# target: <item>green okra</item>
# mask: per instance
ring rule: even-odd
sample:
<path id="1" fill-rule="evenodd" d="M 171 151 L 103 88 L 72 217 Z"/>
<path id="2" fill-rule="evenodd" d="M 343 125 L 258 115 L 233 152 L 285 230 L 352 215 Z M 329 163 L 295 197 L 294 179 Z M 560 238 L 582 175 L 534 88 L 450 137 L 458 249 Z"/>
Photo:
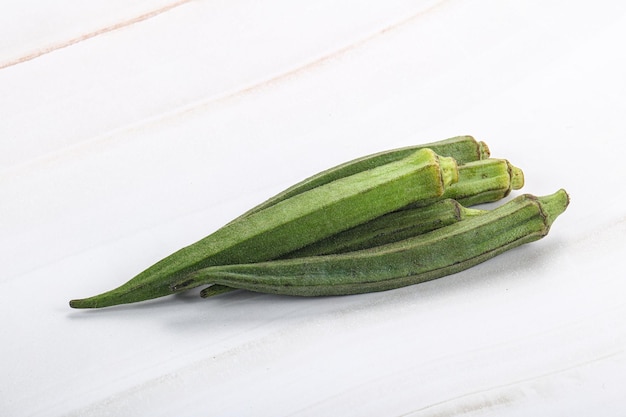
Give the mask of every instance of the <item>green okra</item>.
<path id="1" fill-rule="evenodd" d="M 369 248 L 415 236 L 454 223 L 470 216 L 484 213 L 484 211 L 465 208 L 463 204 L 468 206 L 496 201 L 505 197 L 513 190 L 521 189 L 524 182 L 523 171 L 504 159 L 484 159 L 459 166 L 459 180 L 447 188 L 439 201 L 423 206 L 411 207 L 381 216 L 368 222 L 311 244 L 303 248 L 282 256 L 281 259 L 339 253 Z"/>
<path id="2" fill-rule="evenodd" d="M 415 236 L 454 223 L 470 216 L 484 213 L 484 211 L 463 207 L 496 201 L 505 197 L 513 190 L 521 189 L 524 182 L 523 171 L 504 159 L 485 159 L 458 166 L 459 180 L 447 188 L 437 202 L 421 206 L 414 204 L 397 212 L 389 213 L 363 224 L 316 242 L 286 255 L 281 256 L 281 259 L 339 253 L 369 248 Z"/>
<path id="3" fill-rule="evenodd" d="M 448 157 L 441 157 L 429 149 L 421 149 L 402 159 L 344 177 L 301 193 L 230 223 L 203 239 L 178 251 L 157 263 L 118 288 L 93 297 L 71 301 L 70 306 L 76 308 L 94 308 L 141 301 L 171 294 L 171 284 L 187 274 L 209 266 L 264 261 L 276 258 L 311 243 L 421 200 L 433 199 L 442 195 L 447 187 L 458 180 L 458 169 L 455 159 Z"/>
<path id="4" fill-rule="evenodd" d="M 372 248 L 416 236 L 473 216 L 483 214 L 484 210 L 466 208 L 453 199 L 446 199 L 427 205 L 407 208 L 381 216 L 368 222 L 326 238 L 280 257 L 277 259 L 287 259 L 336 254 Z M 217 284 L 209 286 L 200 293 L 203 298 L 219 295 L 236 289 Z"/>
<path id="5" fill-rule="evenodd" d="M 354 231 L 350 230 L 332 236 L 286 255 L 280 257 L 280 259 L 346 252 L 341 246 L 350 247 L 352 241 L 359 246 L 354 246 L 351 250 L 364 249 L 418 235 L 427 231 L 450 224 L 453 217 L 451 212 L 445 212 L 445 206 L 433 206 L 443 210 L 439 214 L 442 223 L 437 223 L 437 215 L 433 216 L 430 220 L 426 217 L 419 218 L 420 211 L 415 212 L 415 216 L 411 218 L 411 214 L 401 214 L 406 210 L 411 213 L 422 205 L 433 202 L 422 202 L 405 207 L 397 213 L 392 213 L 356 227 Z M 524 183 L 523 171 L 511 164 L 508 160 L 490 158 L 466 163 L 459 166 L 459 180 L 450 186 L 439 199 L 457 199 L 462 205 L 456 203 L 459 207 L 475 205 L 497 201 L 505 197 L 513 190 L 520 189 Z M 214 285 L 203 292 L 203 296 L 207 297 L 228 292 L 228 288 L 218 285 Z M 467 215 L 469 209 L 458 209 L 463 215 Z M 378 239 L 371 239 L 372 235 L 378 235 Z M 385 225 L 388 219 L 394 219 L 389 224 Z M 433 210 L 425 212 L 434 214 Z"/>
<path id="6" fill-rule="evenodd" d="M 428 205 L 410 208 L 386 214 L 370 221 L 324 239 L 282 256 L 281 259 L 286 259 L 344 253 L 371 248 L 417 236 L 425 233 L 477 215 L 484 214 L 485 210 L 477 210 L 464 207 L 453 199 L 445 199 Z"/>
<path id="7" fill-rule="evenodd" d="M 345 295 L 388 290 L 419 283 L 462 271 L 518 246 L 540 239 L 546 235 L 555 219 L 564 211 L 569 203 L 569 197 L 563 189 L 551 195 L 542 197 L 522 195 L 484 214 L 402 241 L 370 249 L 342 254 L 234 265 L 223 265 L 201 269 L 185 277 L 173 285 L 173 289 L 178 290 L 211 284 L 259 292 L 301 296 Z"/>
<path id="8" fill-rule="evenodd" d="M 481 141 L 477 141 L 471 136 L 465 135 L 425 144 L 406 147 L 384 151 L 355 159 L 320 172 L 292 186 L 241 215 L 235 221 L 264 209 L 301 193 L 329 183 L 336 180 L 378 167 L 404 158 L 418 150 L 427 148 L 442 156 L 454 158 L 458 164 L 463 164 L 489 158 L 490 152 L 487 144 Z"/>
<path id="9" fill-rule="evenodd" d="M 520 189 L 524 183 L 523 171 L 511 164 L 508 160 L 488 158 L 476 161 L 468 162 L 459 166 L 459 180 L 450 186 L 439 199 L 457 199 L 463 205 L 468 206 L 492 202 L 505 198 L 513 190 Z M 310 245 L 306 247 L 281 257 L 280 259 L 336 253 L 340 253 L 339 246 L 344 245 L 350 246 L 350 240 L 360 241 L 360 245 L 353 250 L 364 249 L 414 236 L 427 231 L 429 224 L 434 226 L 438 223 L 430 223 L 427 218 L 419 219 L 415 217 L 411 219 L 409 214 L 403 219 L 401 212 L 415 210 L 418 206 L 433 202 L 422 201 L 402 209 L 396 214 L 390 214 L 358 226 L 354 232 L 349 230 Z M 224 293 L 230 291 L 219 285 L 214 285 L 202 293 L 205 297 Z M 380 236 L 389 240 L 387 242 L 371 240 L 367 230 L 373 231 L 386 229 L 386 233 Z M 404 220 L 404 223 L 389 224 L 389 228 L 384 226 L 387 218 L 393 219 L 396 215 L 397 220 Z M 449 224 L 445 219 L 451 220 L 450 213 L 441 212 L 442 222 L 439 227 Z M 400 234 L 396 234 L 390 230 L 394 228 L 403 230 Z M 467 209 L 462 213 L 467 214 Z"/>

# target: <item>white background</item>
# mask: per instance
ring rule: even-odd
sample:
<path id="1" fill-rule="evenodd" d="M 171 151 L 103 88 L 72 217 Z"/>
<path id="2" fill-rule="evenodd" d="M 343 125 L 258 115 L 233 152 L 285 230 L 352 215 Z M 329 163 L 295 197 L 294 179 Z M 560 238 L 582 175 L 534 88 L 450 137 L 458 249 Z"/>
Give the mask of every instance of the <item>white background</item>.
<path id="1" fill-rule="evenodd" d="M 6 0 L 0 7 L 0 411 L 3 416 L 530 416 L 624 416 L 626 376 L 626 211 L 623 191 L 626 96 L 626 2 L 600 0 L 596 2 L 484 0 L 362 1 L 208 0 L 60 1 Z M 565 187 L 573 200 L 547 238 L 512 251 L 462 273 L 395 291 L 346 297 L 306 299 L 237 292 L 202 301 L 195 293 L 95 311 L 70 310 L 67 301 L 111 289 L 166 255 L 206 235 L 259 202 L 307 176 L 344 161 L 376 151 L 437 140 L 468 133 L 489 144 L 493 156 L 507 158 L 526 172 L 524 191 L 543 196 Z"/>

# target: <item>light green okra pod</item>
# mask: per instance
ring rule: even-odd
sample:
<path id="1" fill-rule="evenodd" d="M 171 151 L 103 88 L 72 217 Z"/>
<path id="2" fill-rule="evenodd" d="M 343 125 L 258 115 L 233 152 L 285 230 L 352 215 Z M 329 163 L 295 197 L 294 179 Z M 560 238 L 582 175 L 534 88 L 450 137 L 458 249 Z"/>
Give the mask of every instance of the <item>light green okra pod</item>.
<path id="1" fill-rule="evenodd" d="M 454 158 L 460 164 L 489 158 L 490 152 L 487 144 L 481 141 L 477 141 L 471 136 L 465 135 L 425 144 L 418 145 L 384 151 L 355 159 L 325 170 L 306 179 L 290 187 L 260 204 L 238 217 L 235 221 L 264 209 L 301 193 L 342 178 L 375 168 L 382 165 L 402 159 L 416 151 L 427 148 L 432 150 L 439 155 Z"/>
<path id="2" fill-rule="evenodd" d="M 464 270 L 520 245 L 540 239 L 546 235 L 555 219 L 565 210 L 569 202 L 569 197 L 563 189 L 554 194 L 543 197 L 536 197 L 528 194 L 520 196 L 485 214 L 462 221 L 407 240 L 370 249 L 342 254 L 273 261 L 250 264 L 216 266 L 197 271 L 172 286 L 177 290 L 203 285 L 213 284 L 259 292 L 303 296 L 345 295 L 388 290 L 419 283 Z"/>
<path id="3" fill-rule="evenodd" d="M 229 224 L 201 240 L 178 251 L 149 268 L 118 288 L 93 297 L 71 301 L 70 306 L 76 308 L 94 308 L 141 301 L 170 294 L 172 283 L 191 272 L 214 265 L 264 261 L 275 258 L 311 243 L 421 200 L 433 199 L 442 195 L 446 187 L 458 180 L 458 170 L 456 162 L 453 158 L 439 156 L 429 149 L 421 149 L 402 159 L 334 181 L 299 194 Z"/>

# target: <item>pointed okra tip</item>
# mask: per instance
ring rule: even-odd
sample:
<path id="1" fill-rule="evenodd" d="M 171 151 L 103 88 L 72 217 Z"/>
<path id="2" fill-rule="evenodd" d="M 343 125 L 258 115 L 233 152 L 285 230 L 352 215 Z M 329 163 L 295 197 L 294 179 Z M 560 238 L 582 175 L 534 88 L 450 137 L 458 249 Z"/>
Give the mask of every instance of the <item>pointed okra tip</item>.
<path id="1" fill-rule="evenodd" d="M 547 227 L 551 226 L 555 219 L 564 212 L 569 204 L 570 200 L 569 196 L 563 188 L 553 194 L 536 198 L 540 204 L 542 212 L 544 213 L 546 219 Z"/>
<path id="2" fill-rule="evenodd" d="M 145 294 L 139 293 L 134 293 L 123 286 L 91 297 L 79 299 L 74 299 L 69 302 L 71 308 L 79 309 L 100 308 L 121 304 L 145 300 L 149 298 L 149 297 L 140 298 L 140 296 Z"/>
<path id="3" fill-rule="evenodd" d="M 72 308 L 84 308 L 83 305 L 83 300 L 79 299 L 73 299 L 69 301 L 69 306 Z"/>
<path id="4" fill-rule="evenodd" d="M 79 309 L 96 308 L 105 307 L 111 304 L 104 303 L 97 297 L 92 297 L 80 299 L 73 299 L 69 301 L 69 306 L 72 308 Z"/>

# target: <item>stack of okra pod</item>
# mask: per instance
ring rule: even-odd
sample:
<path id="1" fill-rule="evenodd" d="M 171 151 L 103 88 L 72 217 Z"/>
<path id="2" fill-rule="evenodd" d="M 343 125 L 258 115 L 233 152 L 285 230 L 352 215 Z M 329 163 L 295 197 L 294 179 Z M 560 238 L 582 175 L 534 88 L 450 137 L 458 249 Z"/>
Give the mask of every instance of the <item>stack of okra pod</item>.
<path id="1" fill-rule="evenodd" d="M 96 308 L 147 300 L 202 286 L 201 296 L 208 297 L 236 289 L 301 296 L 344 295 L 387 290 L 415 284 L 461 271 L 520 245 L 540 239 L 547 234 L 555 218 L 566 209 L 570 199 L 564 189 L 542 198 L 525 193 L 491 210 L 481 210 L 468 207 L 500 200 L 524 185 L 523 172 L 506 160 L 490 158 L 488 146 L 470 136 L 460 136 L 437 142 L 387 151 L 353 160 L 315 175 L 291 187 L 250 210 L 203 239 L 174 253 L 150 267 L 119 287 L 99 295 L 70 301 L 70 306 L 76 308 Z"/>

